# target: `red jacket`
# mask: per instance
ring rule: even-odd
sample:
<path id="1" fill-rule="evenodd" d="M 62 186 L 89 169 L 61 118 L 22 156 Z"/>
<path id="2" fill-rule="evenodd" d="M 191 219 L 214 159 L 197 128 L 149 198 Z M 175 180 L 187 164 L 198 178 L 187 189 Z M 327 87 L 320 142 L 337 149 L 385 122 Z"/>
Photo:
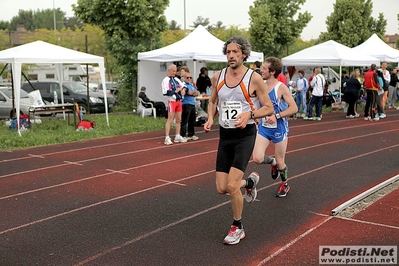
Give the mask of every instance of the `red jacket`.
<path id="1" fill-rule="evenodd" d="M 375 72 L 375 71 L 370 69 L 369 71 L 364 74 L 364 87 L 369 90 L 375 90 L 380 89 L 380 85 L 379 84 L 377 75 Z"/>

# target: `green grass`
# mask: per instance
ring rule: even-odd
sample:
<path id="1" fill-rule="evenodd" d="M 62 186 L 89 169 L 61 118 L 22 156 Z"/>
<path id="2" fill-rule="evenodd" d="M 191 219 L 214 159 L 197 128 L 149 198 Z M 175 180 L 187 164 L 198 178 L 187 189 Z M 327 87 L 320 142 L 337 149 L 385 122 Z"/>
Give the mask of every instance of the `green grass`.
<path id="1" fill-rule="evenodd" d="M 0 146 L 0 150 L 12 150 L 45 145 L 78 141 L 121 135 L 131 134 L 141 132 L 147 132 L 160 130 L 164 129 L 166 120 L 158 118 L 148 117 L 143 118 L 134 113 L 111 113 L 109 116 L 109 128 L 106 123 L 106 118 L 104 114 L 90 115 L 84 116 L 84 119 L 96 121 L 96 126 L 94 130 L 90 132 L 84 131 L 77 132 L 73 125 L 73 117 L 71 117 L 71 122 L 68 126 L 68 121 L 61 118 L 55 118 L 41 117 L 42 124 L 32 124 L 32 127 L 26 131 L 22 132 L 22 136 L 19 136 L 16 130 L 11 130 L 5 125 L 4 121 L 1 121 L 0 133 L 1 139 Z"/>

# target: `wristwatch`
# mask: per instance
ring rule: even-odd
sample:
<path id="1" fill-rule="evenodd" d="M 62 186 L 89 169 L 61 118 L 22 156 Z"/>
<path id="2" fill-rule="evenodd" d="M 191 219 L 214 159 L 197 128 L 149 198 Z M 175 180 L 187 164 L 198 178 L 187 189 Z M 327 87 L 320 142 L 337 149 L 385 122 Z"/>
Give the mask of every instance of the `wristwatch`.
<path id="1" fill-rule="evenodd" d="M 277 119 L 281 119 L 280 113 L 275 113 L 276 120 Z"/>
<path id="2" fill-rule="evenodd" d="M 251 119 L 254 119 L 255 117 L 255 115 L 253 111 L 251 109 L 250 111 Z"/>

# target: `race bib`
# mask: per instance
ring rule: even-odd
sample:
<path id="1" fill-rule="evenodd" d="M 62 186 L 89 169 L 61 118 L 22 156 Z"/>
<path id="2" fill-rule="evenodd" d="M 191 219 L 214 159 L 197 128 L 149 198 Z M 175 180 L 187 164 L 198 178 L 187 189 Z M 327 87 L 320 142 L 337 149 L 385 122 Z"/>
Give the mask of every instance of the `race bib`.
<path id="1" fill-rule="evenodd" d="M 242 103 L 239 101 L 225 101 L 221 103 L 221 108 L 222 108 L 221 112 L 222 118 L 223 127 L 228 128 L 235 128 L 236 121 L 234 120 L 236 119 L 238 115 L 242 113 Z"/>
<path id="2" fill-rule="evenodd" d="M 277 121 L 272 124 L 266 122 L 270 116 L 266 116 L 263 120 L 262 118 L 262 126 L 268 128 L 277 128 Z"/>

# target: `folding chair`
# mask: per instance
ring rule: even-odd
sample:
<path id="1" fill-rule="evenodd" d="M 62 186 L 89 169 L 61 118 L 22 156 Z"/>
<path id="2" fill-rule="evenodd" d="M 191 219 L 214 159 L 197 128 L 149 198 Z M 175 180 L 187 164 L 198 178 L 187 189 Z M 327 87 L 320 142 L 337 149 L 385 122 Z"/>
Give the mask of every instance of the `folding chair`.
<path id="1" fill-rule="evenodd" d="M 151 111 L 154 118 L 156 118 L 156 110 L 151 102 L 145 102 L 140 98 L 138 96 L 137 101 L 138 101 L 137 110 L 139 115 L 141 111 L 141 115 L 143 119 L 148 112 L 148 115 L 151 115 Z M 147 108 L 144 104 L 151 106 Z"/>

